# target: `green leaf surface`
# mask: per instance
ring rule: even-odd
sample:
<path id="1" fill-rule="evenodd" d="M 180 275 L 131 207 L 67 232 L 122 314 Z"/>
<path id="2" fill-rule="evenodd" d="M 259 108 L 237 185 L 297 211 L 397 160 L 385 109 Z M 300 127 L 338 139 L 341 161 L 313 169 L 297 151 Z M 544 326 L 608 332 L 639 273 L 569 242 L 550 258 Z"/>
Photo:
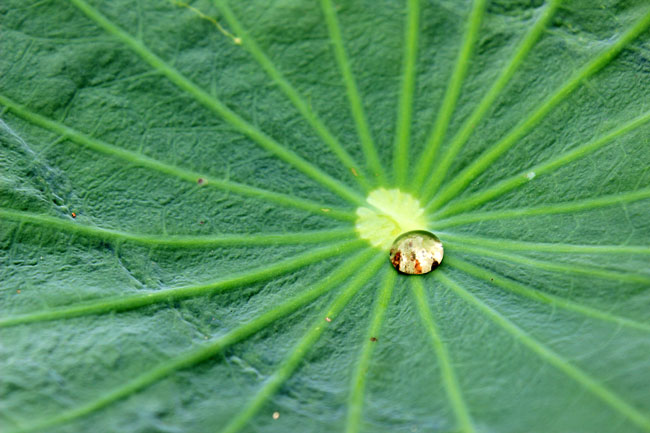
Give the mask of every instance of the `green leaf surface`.
<path id="1" fill-rule="evenodd" d="M 365 0 L 129 1 L 68 0 L 6 1 L 0 4 L 0 431 L 5 432 L 436 432 L 650 432 L 650 7 L 646 1 Z M 427 223 L 446 246 L 443 264 L 431 274 L 414 278 L 394 272 L 386 252 L 372 247 L 355 232 L 356 210 L 376 188 L 398 188 L 413 195 L 427 211 Z"/>

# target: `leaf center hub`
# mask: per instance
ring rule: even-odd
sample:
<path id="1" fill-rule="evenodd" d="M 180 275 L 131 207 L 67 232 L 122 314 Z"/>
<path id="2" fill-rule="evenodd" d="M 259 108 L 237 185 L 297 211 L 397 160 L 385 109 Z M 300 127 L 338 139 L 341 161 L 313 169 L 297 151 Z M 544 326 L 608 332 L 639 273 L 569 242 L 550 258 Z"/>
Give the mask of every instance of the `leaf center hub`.
<path id="1" fill-rule="evenodd" d="M 355 227 L 359 237 L 368 241 L 375 247 L 388 251 L 396 237 L 403 233 L 416 230 L 426 230 L 428 225 L 425 216 L 425 211 L 420 205 L 419 201 L 412 196 L 397 189 L 388 189 L 380 188 L 370 192 L 366 200 L 368 207 L 359 207 L 356 211 L 357 218 Z"/>

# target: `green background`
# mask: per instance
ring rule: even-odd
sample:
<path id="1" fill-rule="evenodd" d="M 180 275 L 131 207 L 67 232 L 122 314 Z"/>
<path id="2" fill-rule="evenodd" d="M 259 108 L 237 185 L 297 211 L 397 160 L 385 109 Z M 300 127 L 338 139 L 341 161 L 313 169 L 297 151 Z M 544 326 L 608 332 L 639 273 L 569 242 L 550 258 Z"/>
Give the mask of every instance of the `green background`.
<path id="1" fill-rule="evenodd" d="M 354 0 L 338 2 L 301 0 L 198 1 L 189 5 L 162 1 L 5 1 L 0 9 L 0 432 L 290 432 L 650 432 L 650 266 L 650 125 L 650 9 L 646 1 L 496 1 Z M 445 243 L 445 258 L 439 270 L 422 277 L 397 276 L 384 253 L 355 238 L 354 212 L 370 189 L 400 186 L 428 205 L 430 227 Z"/>

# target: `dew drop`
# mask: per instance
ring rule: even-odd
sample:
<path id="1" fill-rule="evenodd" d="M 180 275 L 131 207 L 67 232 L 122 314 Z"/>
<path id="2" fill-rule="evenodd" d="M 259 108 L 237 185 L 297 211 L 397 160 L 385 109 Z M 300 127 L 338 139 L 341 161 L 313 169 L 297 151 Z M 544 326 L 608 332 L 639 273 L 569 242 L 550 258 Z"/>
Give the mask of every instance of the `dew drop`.
<path id="1" fill-rule="evenodd" d="M 399 272 L 407 274 L 425 274 L 435 269 L 441 262 L 445 251 L 439 238 L 430 232 L 422 230 L 417 230 L 404 233 L 397 237 L 393 243 L 390 250 L 390 260 L 392 264 Z"/>

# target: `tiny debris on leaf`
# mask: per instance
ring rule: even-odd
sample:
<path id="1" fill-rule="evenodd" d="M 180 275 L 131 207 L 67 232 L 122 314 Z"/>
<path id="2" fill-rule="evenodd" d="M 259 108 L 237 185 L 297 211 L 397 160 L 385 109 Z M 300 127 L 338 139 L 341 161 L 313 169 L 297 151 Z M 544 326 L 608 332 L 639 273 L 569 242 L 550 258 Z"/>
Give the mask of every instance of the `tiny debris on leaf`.
<path id="1" fill-rule="evenodd" d="M 72 218 L 76 218 L 77 214 L 74 212 L 71 213 Z"/>
<path id="2" fill-rule="evenodd" d="M 197 184 L 199 185 L 203 185 L 205 183 L 205 179 L 203 178 L 198 178 L 197 180 Z"/>
<path id="3" fill-rule="evenodd" d="M 279 419 L 280 415 L 281 414 L 277 411 L 275 411 L 274 413 L 273 411 L 272 418 L 275 420 Z"/>
<path id="4" fill-rule="evenodd" d="M 331 322 L 332 321 L 330 317 L 326 317 L 325 319 L 327 322 Z"/>
<path id="5" fill-rule="evenodd" d="M 371 337 L 370 340 L 372 342 L 376 342 L 377 340 L 377 338 L 375 337 Z"/>
<path id="6" fill-rule="evenodd" d="M 351 168 L 350 169 L 352 173 L 355 177 L 358 177 L 358 174 L 355 168 L 353 167 Z"/>

